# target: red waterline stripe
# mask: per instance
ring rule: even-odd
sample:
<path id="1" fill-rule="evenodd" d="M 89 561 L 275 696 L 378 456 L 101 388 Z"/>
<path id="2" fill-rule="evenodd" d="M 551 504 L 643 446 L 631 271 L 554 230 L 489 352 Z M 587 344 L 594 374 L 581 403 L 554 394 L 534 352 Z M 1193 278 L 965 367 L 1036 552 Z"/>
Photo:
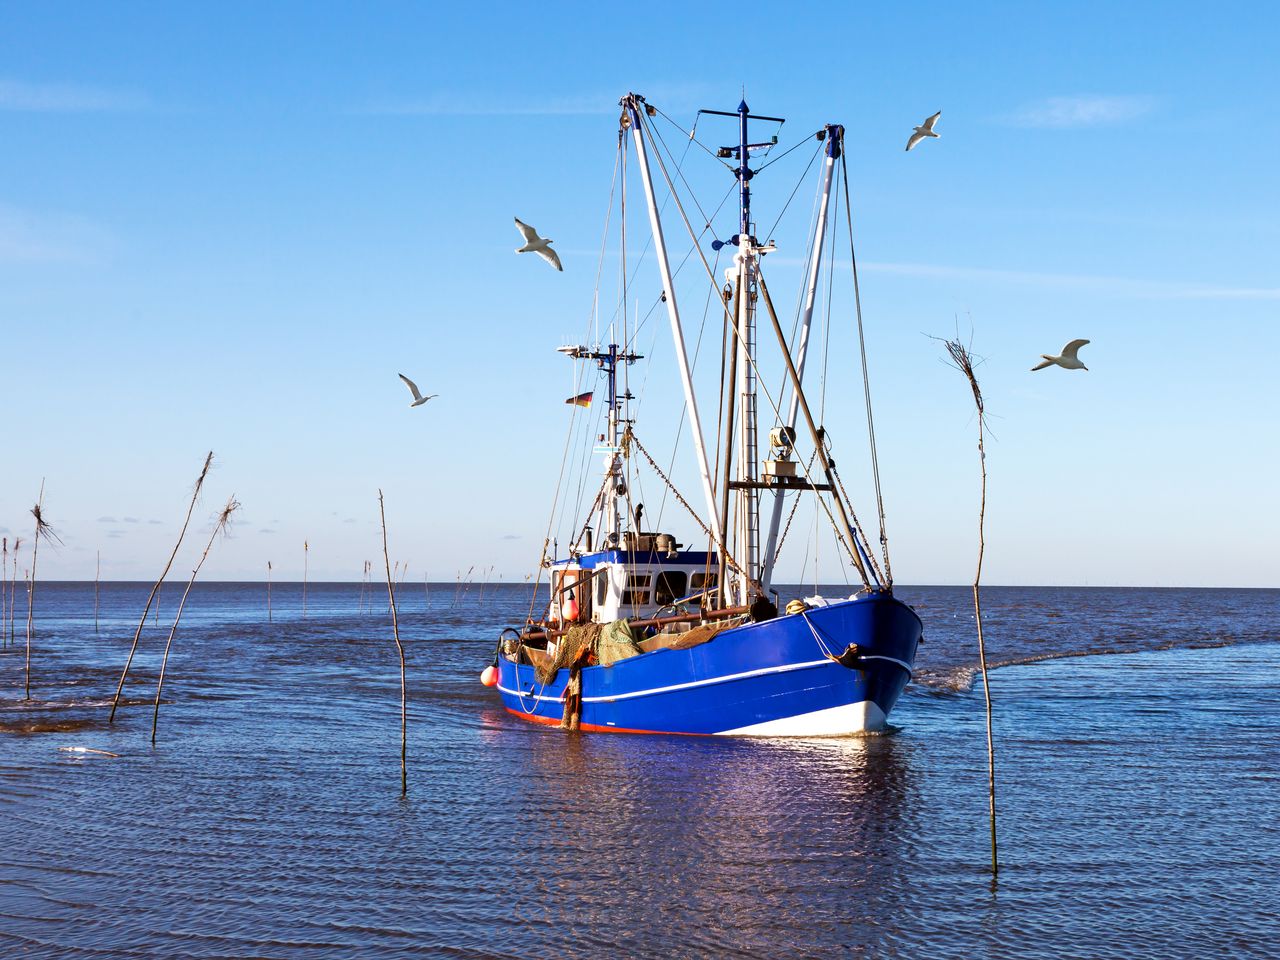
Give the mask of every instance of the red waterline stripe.
<path id="1" fill-rule="evenodd" d="M 622 728 L 614 726 L 580 723 L 579 730 L 587 732 L 598 732 L 661 735 L 694 736 L 711 736 L 715 734 L 690 733 L 673 731 L 662 731 Z M 558 727 L 562 721 L 558 719 L 539 716 L 535 714 L 529 714 L 507 707 L 503 707 L 507 712 L 514 716 L 527 721 L 539 724 Z"/>

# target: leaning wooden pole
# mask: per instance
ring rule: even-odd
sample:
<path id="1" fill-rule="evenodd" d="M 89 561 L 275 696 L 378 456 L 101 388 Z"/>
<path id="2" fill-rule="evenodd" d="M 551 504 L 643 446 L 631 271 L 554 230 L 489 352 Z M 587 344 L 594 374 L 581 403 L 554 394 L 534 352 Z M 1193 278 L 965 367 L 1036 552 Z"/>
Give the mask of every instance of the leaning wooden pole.
<path id="1" fill-rule="evenodd" d="M 125 682 L 150 608 L 175 559 L 182 542 L 204 482 L 211 467 L 214 454 L 211 450 L 207 456 L 194 488 L 188 510 L 177 540 L 160 578 L 156 582 L 151 591 L 139 622 L 113 701 L 109 717 L 109 723 L 113 722 Z"/>
<path id="2" fill-rule="evenodd" d="M 392 619 L 393 633 L 399 656 L 400 666 L 401 708 L 401 736 L 402 744 L 401 755 L 402 795 L 407 795 L 407 715 L 406 670 L 404 649 L 398 631 L 398 619 L 395 601 L 395 594 L 388 552 L 383 492 L 379 488 L 379 500 L 384 556 L 384 564 L 386 569 L 389 603 Z"/>
<path id="3" fill-rule="evenodd" d="M 272 565 L 271 561 L 267 561 L 267 610 L 269 623 L 272 623 L 272 605 L 271 598 L 272 576 Z"/>
<path id="4" fill-rule="evenodd" d="M 988 760 L 989 813 L 992 868 L 993 878 L 998 875 L 994 750 L 992 726 L 992 705 L 984 643 L 980 598 L 980 584 L 985 545 L 984 532 L 987 477 L 985 462 L 985 414 L 983 397 L 974 372 L 970 353 L 957 339 L 945 344 L 954 364 L 967 378 L 971 387 L 978 415 L 978 445 L 981 473 L 981 488 L 978 524 L 979 547 L 975 577 L 972 588 L 980 663 L 985 701 Z"/>
<path id="5" fill-rule="evenodd" d="M 231 517 L 240 504 L 233 495 L 228 499 L 227 503 L 219 515 L 204 551 L 196 565 L 180 600 L 177 612 L 165 647 L 155 695 L 151 741 L 154 747 L 156 740 L 159 709 L 170 649 L 182 615 L 186 600 L 203 565 L 219 533 L 225 533 Z"/>
<path id="6" fill-rule="evenodd" d="M 95 576 L 94 589 L 94 606 L 95 634 L 99 633 L 99 593 L 100 571 L 100 549 L 96 554 Z"/>

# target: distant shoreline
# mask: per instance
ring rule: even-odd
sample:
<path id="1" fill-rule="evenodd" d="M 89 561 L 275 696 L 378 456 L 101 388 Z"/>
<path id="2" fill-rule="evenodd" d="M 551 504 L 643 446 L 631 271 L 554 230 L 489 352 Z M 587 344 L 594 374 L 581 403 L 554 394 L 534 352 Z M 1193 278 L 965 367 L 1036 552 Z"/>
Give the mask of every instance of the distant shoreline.
<path id="1" fill-rule="evenodd" d="M 1175 586 L 1067 584 L 1044 585 L 1034 584 L 982 584 L 982 591 L 1006 589 L 1085 590 L 1245 590 L 1280 592 L 1280 586 L 1221 586 L 1181 585 Z M 104 578 L 100 580 L 40 580 L 39 587 L 65 585 L 135 585 L 152 586 L 155 580 L 120 580 Z M 894 584 L 897 590 L 926 589 L 971 588 L 972 583 Z M 199 585 L 239 586 L 267 585 L 264 578 L 249 580 L 200 580 Z M 343 581 L 307 580 L 307 587 L 344 586 L 359 587 L 363 581 Z M 533 582 L 490 578 L 486 587 L 521 587 L 532 586 Z M 853 591 L 852 584 L 819 584 L 819 589 L 835 592 Z M 303 580 L 272 580 L 273 587 L 303 586 Z M 456 587 L 460 583 L 456 580 L 427 581 L 427 586 Z M 788 588 L 811 589 L 811 585 L 782 582 L 778 586 Z M 170 577 L 165 583 L 171 585 L 184 585 L 184 579 Z M 422 581 L 397 581 L 398 585 L 420 585 Z M 385 579 L 373 578 L 373 584 L 385 583 Z M 474 586 L 480 585 L 480 581 L 461 581 Z"/>

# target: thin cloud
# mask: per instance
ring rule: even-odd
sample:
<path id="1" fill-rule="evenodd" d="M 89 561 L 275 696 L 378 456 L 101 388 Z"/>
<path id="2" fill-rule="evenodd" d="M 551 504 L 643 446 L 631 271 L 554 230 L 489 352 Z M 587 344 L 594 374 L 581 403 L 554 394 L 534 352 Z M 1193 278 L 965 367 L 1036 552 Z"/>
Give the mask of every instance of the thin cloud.
<path id="1" fill-rule="evenodd" d="M 1141 96 L 1123 96 L 1087 95 L 1050 97 L 1027 105 L 1002 119 L 1007 122 L 1020 127 L 1063 129 L 1102 126 L 1120 124 L 1151 112 L 1156 104 L 1152 98 Z"/>
<path id="2" fill-rule="evenodd" d="M 150 525 L 163 525 L 164 522 L 157 519 L 151 519 L 146 522 Z"/>
<path id="3" fill-rule="evenodd" d="M 1145 299 L 1210 300 L 1280 300 L 1280 287 L 1252 287 L 1158 281 L 1099 275 L 1065 274 L 912 263 L 864 262 L 860 266 L 864 271 L 879 274 L 938 279 L 973 280 L 1090 290 Z"/>
<path id="4" fill-rule="evenodd" d="M 148 98 L 134 92 L 106 88 L 67 84 L 38 84 L 9 80 L 0 80 L 0 111 L 55 113 L 130 112 L 145 109 L 151 104 Z"/>
<path id="5" fill-rule="evenodd" d="M 519 535 L 511 534 L 507 534 L 502 536 L 501 540 L 518 540 L 523 538 Z"/>
<path id="6" fill-rule="evenodd" d="M 265 528 L 261 528 L 258 530 L 258 534 L 273 535 L 277 532 L 273 529 Z"/>
<path id="7" fill-rule="evenodd" d="M 605 116 L 619 114 L 618 102 L 625 91 L 619 89 L 608 93 L 572 94 L 533 99 L 521 95 L 483 94 L 464 92 L 439 92 L 416 98 L 391 99 L 373 102 L 357 109 L 358 113 L 394 116 Z M 653 87 L 642 90 L 648 101 L 668 112 L 696 109 L 712 92 L 705 84 L 678 87 Z"/>
<path id="8" fill-rule="evenodd" d="M 109 524 L 114 524 L 119 522 L 116 518 L 109 516 L 104 516 L 97 518 L 96 522 L 100 523 Z"/>
<path id="9" fill-rule="evenodd" d="M 37 214 L 0 205 L 0 262 L 29 263 L 90 263 L 100 260 L 104 254 L 109 252 L 114 244 L 110 234 L 99 226 L 79 217 L 56 214 Z"/>
<path id="10" fill-rule="evenodd" d="M 124 523 L 135 524 L 140 523 L 140 520 L 138 518 L 126 516 L 122 518 Z"/>

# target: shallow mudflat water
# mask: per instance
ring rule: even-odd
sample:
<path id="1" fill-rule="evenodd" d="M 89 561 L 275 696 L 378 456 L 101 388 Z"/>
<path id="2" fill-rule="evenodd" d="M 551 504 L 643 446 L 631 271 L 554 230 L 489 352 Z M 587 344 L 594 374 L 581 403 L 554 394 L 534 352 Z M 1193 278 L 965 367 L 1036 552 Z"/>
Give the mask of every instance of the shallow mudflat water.
<path id="1" fill-rule="evenodd" d="M 990 883 L 982 691 L 972 688 L 973 630 L 967 588 L 899 588 L 926 621 L 918 675 L 892 716 L 896 731 L 872 738 L 799 742 L 565 734 L 510 718 L 476 680 L 500 627 L 523 620 L 529 601 L 522 587 L 403 589 L 401 627 L 410 656 L 409 797 L 399 796 L 398 666 L 383 594 L 362 605 L 359 585 L 310 585 L 305 620 L 298 585 L 275 585 L 270 625 L 262 585 L 206 584 L 193 593 L 170 662 L 157 746 L 149 745 L 149 701 L 178 590 L 165 591 L 158 624 L 147 626 L 124 708 L 110 727 L 106 711 L 149 586 L 105 583 L 95 634 L 92 585 L 40 585 L 30 703 L 23 700 L 22 620 L 15 647 L 0 650 L 0 957 L 393 957 L 1131 957 L 1280 956 L 1274 893 L 1280 877 L 1280 591 L 991 588 L 983 593 L 996 709 L 1002 875 Z M 61 752 L 63 746 L 97 747 L 120 757 Z"/>

